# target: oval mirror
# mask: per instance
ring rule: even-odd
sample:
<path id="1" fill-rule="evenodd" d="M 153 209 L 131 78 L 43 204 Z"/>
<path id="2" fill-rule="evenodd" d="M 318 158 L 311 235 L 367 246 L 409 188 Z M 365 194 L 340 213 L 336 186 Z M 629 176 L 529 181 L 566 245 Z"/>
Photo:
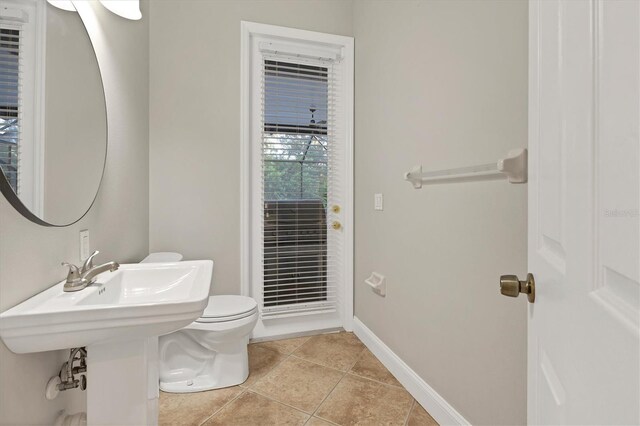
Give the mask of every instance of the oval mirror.
<path id="1" fill-rule="evenodd" d="M 49 226 L 66 226 L 77 221 L 85 215 L 94 201 L 102 178 L 107 148 L 107 127 L 105 99 L 100 71 L 90 38 L 78 13 L 57 8 L 42 0 L 5 0 L 0 7 L 0 171 L 0 189 L 10 203 L 23 215 L 34 222 Z"/>

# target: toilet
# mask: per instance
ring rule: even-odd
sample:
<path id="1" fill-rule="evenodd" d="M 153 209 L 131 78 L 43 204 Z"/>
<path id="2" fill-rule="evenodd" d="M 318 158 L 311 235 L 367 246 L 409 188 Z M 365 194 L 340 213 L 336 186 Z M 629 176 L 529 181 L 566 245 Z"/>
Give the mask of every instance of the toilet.
<path id="1" fill-rule="evenodd" d="M 159 363 L 160 389 L 166 392 L 181 393 L 202 391 L 238 385 L 244 382 L 249 374 L 247 346 L 250 334 L 255 326 L 258 318 L 257 304 L 254 299 L 242 296 L 223 295 L 210 297 L 207 307 L 201 317 L 181 330 L 159 338 Z"/>
<path id="2" fill-rule="evenodd" d="M 249 374 L 247 347 L 250 334 L 257 323 L 258 313 L 256 301 L 249 297 L 230 295 L 210 296 L 208 303 L 201 317 L 181 330 L 159 337 L 159 367 L 160 389 L 166 392 L 179 393 L 196 392 L 238 385 L 244 382 Z M 150 253 L 141 263 L 177 262 L 182 260 L 182 255 L 177 252 Z"/>

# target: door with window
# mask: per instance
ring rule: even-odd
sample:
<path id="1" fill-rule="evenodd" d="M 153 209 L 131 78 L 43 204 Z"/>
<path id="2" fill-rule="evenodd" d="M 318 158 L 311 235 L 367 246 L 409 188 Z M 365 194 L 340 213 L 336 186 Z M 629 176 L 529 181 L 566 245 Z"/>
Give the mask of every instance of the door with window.
<path id="1" fill-rule="evenodd" d="M 352 317 L 352 168 L 351 164 L 352 116 L 352 42 L 350 38 L 243 22 L 243 71 L 246 108 L 244 112 L 245 157 L 246 201 L 243 206 L 247 221 L 244 242 L 246 250 L 243 291 L 257 300 L 260 308 L 260 320 L 253 337 L 268 337 L 344 327 L 349 329 Z"/>

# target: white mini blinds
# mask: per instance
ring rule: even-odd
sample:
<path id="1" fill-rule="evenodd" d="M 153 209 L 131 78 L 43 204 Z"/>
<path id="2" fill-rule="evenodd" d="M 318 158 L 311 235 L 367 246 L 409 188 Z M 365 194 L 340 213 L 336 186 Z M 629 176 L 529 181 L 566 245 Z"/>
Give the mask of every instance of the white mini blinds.
<path id="1" fill-rule="evenodd" d="M 341 234 L 331 227 L 331 207 L 338 204 L 340 180 L 336 172 L 336 125 L 336 68 L 341 65 L 336 59 L 320 59 L 262 50 L 262 129 L 261 148 L 262 168 L 263 294 L 261 310 L 262 317 L 335 311 L 338 307 L 341 269 Z"/>
<path id="2" fill-rule="evenodd" d="M 0 20 L 0 167 L 14 191 L 18 194 L 19 178 L 18 172 L 21 110 L 20 106 L 21 66 L 20 52 L 21 40 L 21 27 L 16 24 L 9 26 L 3 24 Z"/>

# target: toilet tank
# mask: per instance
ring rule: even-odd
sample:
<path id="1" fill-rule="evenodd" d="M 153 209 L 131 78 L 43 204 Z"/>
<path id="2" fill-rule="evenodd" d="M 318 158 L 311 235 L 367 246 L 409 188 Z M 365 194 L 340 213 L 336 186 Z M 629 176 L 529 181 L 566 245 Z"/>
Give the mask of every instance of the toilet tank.
<path id="1" fill-rule="evenodd" d="M 163 263 L 178 262 L 183 259 L 183 255 L 179 253 L 171 252 L 154 252 L 156 253 L 151 253 L 139 263 Z"/>

